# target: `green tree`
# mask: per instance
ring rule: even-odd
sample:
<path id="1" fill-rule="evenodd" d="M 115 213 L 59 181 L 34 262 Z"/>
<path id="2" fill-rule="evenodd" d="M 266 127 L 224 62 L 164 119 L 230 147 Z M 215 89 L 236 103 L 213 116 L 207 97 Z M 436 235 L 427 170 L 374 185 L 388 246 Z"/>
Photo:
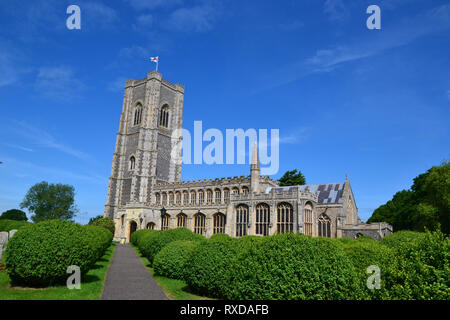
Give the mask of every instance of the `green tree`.
<path id="1" fill-rule="evenodd" d="M 393 225 L 394 230 L 404 230 L 423 231 L 426 229 L 435 230 L 440 226 L 443 233 L 450 234 L 450 165 L 449 161 L 445 161 L 439 166 L 435 166 L 431 168 L 425 173 L 419 175 L 414 180 L 411 190 L 404 190 L 396 193 L 392 199 L 375 210 L 368 222 L 372 222 L 385 221 Z"/>
<path id="2" fill-rule="evenodd" d="M 41 221 L 55 219 L 72 221 L 78 211 L 74 199 L 75 191 L 73 186 L 61 184 L 50 184 L 45 181 L 33 185 L 28 191 L 24 199 L 20 205 L 21 208 L 27 208 L 29 212 L 35 213 L 31 218 L 35 222 L 39 222 Z"/>
<path id="3" fill-rule="evenodd" d="M 89 220 L 88 224 L 90 225 L 95 221 L 99 219 L 103 218 L 103 215 L 99 215 L 95 217 L 91 217 Z"/>
<path id="4" fill-rule="evenodd" d="M 301 172 L 301 171 L 295 169 L 291 171 L 287 171 L 279 180 L 278 179 L 280 186 L 287 186 L 302 185 L 306 184 L 306 182 L 305 178 Z"/>
<path id="5" fill-rule="evenodd" d="M 20 221 L 27 221 L 28 219 L 26 215 L 26 213 L 21 210 L 15 209 L 11 209 L 2 213 L 2 214 L 0 217 L 0 219 L 6 219 Z"/>

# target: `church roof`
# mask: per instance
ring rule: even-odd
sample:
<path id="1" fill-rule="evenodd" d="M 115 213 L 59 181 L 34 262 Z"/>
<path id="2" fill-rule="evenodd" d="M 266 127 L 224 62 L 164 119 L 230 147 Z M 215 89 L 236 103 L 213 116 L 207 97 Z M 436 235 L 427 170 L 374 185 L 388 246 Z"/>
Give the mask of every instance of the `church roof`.
<path id="1" fill-rule="evenodd" d="M 301 191 L 305 191 L 307 187 L 311 193 L 318 193 L 318 203 L 327 204 L 337 203 L 341 203 L 342 201 L 343 194 L 345 182 L 340 183 L 316 184 L 302 185 L 296 186 L 274 187 L 275 188 L 270 187 L 266 189 L 266 193 L 268 193 L 272 190 L 279 191 L 290 191 L 294 189 L 298 189 Z"/>

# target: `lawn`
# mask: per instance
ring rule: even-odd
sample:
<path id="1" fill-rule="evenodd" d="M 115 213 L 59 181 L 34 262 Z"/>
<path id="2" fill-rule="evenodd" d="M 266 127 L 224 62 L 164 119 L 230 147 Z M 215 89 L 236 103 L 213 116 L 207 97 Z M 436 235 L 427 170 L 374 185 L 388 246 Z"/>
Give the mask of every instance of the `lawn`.
<path id="1" fill-rule="evenodd" d="M 5 270 L 0 270 L 0 300 L 97 300 L 101 298 L 107 271 L 112 260 L 113 254 L 115 250 L 115 244 L 112 244 L 107 250 L 105 254 L 86 275 L 82 277 L 81 286 L 80 290 L 75 289 L 69 290 L 65 285 L 42 288 L 33 288 L 11 287 L 9 278 Z"/>
<path id="2" fill-rule="evenodd" d="M 135 250 L 138 256 L 144 265 L 158 284 L 163 290 L 170 299 L 175 300 L 212 300 L 212 298 L 196 295 L 190 292 L 188 286 L 184 281 L 160 276 L 154 274 L 154 271 L 149 262 L 148 259 L 141 255 L 138 248 L 130 243 L 129 245 Z"/>

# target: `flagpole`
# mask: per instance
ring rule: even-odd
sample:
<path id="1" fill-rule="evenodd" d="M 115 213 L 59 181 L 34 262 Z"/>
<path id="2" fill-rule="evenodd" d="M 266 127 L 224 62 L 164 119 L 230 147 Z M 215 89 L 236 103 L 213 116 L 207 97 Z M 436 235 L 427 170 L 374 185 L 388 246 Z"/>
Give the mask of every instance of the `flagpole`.
<path id="1" fill-rule="evenodd" d="M 156 72 L 158 72 L 158 71 L 159 57 L 158 60 L 156 63 Z"/>

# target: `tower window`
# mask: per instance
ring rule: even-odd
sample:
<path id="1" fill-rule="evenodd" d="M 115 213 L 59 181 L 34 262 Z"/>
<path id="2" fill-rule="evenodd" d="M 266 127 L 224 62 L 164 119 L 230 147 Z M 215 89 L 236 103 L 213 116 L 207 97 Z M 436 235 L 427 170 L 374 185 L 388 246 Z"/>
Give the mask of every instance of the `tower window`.
<path id="1" fill-rule="evenodd" d="M 142 117 L 142 105 L 140 104 L 138 104 L 135 109 L 134 118 L 134 120 L 133 125 L 137 125 L 141 123 Z"/>
<path id="2" fill-rule="evenodd" d="M 168 128 L 169 124 L 169 106 L 167 105 L 165 105 L 161 108 L 159 122 L 159 126 L 162 127 Z"/>
<path id="3" fill-rule="evenodd" d="M 133 156 L 130 158 L 129 165 L 130 170 L 134 170 L 135 168 L 135 157 Z"/>

